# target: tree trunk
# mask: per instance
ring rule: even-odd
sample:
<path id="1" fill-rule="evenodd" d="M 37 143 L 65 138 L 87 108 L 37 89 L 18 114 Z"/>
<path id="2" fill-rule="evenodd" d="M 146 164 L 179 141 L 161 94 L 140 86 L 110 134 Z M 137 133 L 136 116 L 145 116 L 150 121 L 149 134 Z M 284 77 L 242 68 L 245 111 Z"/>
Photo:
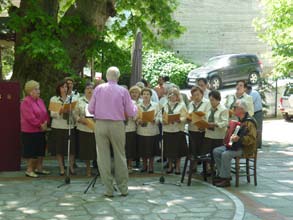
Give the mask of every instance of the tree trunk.
<path id="1" fill-rule="evenodd" d="M 28 28 L 23 28 L 20 32 L 16 32 L 15 47 L 15 60 L 14 62 L 12 80 L 16 80 L 20 82 L 21 87 L 22 89 L 26 81 L 30 80 L 34 80 L 39 82 L 41 87 L 42 93 L 42 97 L 46 100 L 54 94 L 56 83 L 59 79 L 63 77 L 53 66 L 53 64 L 48 61 L 31 57 L 30 55 L 25 52 L 20 52 L 19 47 L 24 46 L 23 37 L 32 30 L 35 28 L 33 26 Z M 38 0 L 38 3 L 43 10 L 51 16 L 55 18 L 57 23 L 58 0 Z M 26 15 L 28 11 L 32 10 L 32 5 L 26 0 L 21 0 L 20 5 L 17 14 L 22 17 Z"/>
<path id="2" fill-rule="evenodd" d="M 24 44 L 23 39 L 26 33 L 28 33 L 33 30 L 33 26 L 16 33 L 15 52 L 15 61 L 14 63 L 12 80 L 18 80 L 21 84 L 22 87 L 26 81 L 33 79 L 41 83 L 42 97 L 47 101 L 51 96 L 55 95 L 56 82 L 64 77 L 66 74 L 60 70 L 56 70 L 51 62 L 45 59 L 32 58 L 26 52 L 19 52 L 18 48 Z M 63 18 L 70 16 L 78 16 L 84 25 L 97 27 L 98 32 L 102 30 L 108 17 L 114 15 L 115 12 L 114 7 L 114 0 L 77 0 L 75 4 L 70 7 Z M 78 30 L 74 30 L 67 38 L 60 39 L 69 56 L 71 63 L 71 68 L 76 74 L 80 73 L 87 62 L 86 49 L 96 41 L 96 36 L 80 33 L 78 33 Z M 38 3 L 47 14 L 57 20 L 57 16 L 59 7 L 59 0 L 38 0 Z M 18 12 L 20 16 L 26 16 L 27 11 L 31 10 L 31 6 L 28 0 L 21 0 L 20 7 Z M 62 28 L 62 18 L 60 22 Z"/>

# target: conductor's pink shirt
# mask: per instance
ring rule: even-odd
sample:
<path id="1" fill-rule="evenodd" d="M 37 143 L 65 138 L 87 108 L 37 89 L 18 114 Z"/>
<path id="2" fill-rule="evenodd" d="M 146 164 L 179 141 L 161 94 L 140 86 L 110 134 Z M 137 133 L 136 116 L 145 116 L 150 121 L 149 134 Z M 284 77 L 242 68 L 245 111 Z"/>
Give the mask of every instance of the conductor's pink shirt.
<path id="1" fill-rule="evenodd" d="M 95 119 L 100 120 L 105 120 L 120 121 L 125 120 L 125 114 L 130 117 L 134 117 L 137 112 L 137 107 L 133 103 L 129 94 L 128 90 L 120 86 L 114 81 L 110 81 L 107 83 L 101 84 L 95 88 L 94 92 L 89 104 L 88 109 L 91 114 L 93 114 Z"/>
<path id="2" fill-rule="evenodd" d="M 49 116 L 45 105 L 42 99 L 38 98 L 39 99 L 35 99 L 30 96 L 26 96 L 22 102 L 21 103 L 20 109 L 21 117 L 21 131 L 29 133 L 42 132 L 41 128 L 41 124 L 43 124 L 46 120 L 49 124 Z"/>

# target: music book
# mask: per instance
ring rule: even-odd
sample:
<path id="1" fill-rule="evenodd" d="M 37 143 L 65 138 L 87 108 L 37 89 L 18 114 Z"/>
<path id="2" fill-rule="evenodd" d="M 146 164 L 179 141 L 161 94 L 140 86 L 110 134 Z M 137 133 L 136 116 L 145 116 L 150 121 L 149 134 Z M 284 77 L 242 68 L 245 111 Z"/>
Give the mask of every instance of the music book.
<path id="1" fill-rule="evenodd" d="M 49 111 L 58 112 L 59 112 L 62 107 L 62 104 L 61 103 L 51 102 L 49 104 L 49 109 L 48 107 Z"/>
<path id="2" fill-rule="evenodd" d="M 229 112 L 229 117 L 232 117 L 234 114 L 234 110 L 230 109 Z"/>
<path id="3" fill-rule="evenodd" d="M 171 123 L 178 122 L 180 119 L 180 114 L 168 114 L 167 117 L 167 123 Z"/>
<path id="4" fill-rule="evenodd" d="M 200 112 L 192 112 L 192 123 L 198 127 L 199 128 L 208 128 L 208 123 L 203 117 L 206 115 L 204 114 L 206 113 L 202 112 L 198 111 Z"/>
<path id="5" fill-rule="evenodd" d="M 71 110 L 69 109 L 74 110 L 75 107 L 77 103 L 77 101 L 75 101 L 71 103 L 71 107 L 70 108 L 70 104 L 65 104 L 63 105 L 63 109 L 68 111 Z"/>
<path id="6" fill-rule="evenodd" d="M 201 128 L 205 129 L 209 127 L 209 125 L 207 121 L 203 119 L 202 119 L 198 121 L 197 120 L 194 124 L 199 128 Z"/>
<path id="7" fill-rule="evenodd" d="M 155 110 L 151 110 L 153 111 L 141 112 L 141 118 L 143 122 L 153 122 L 155 117 Z"/>
<path id="8" fill-rule="evenodd" d="M 62 105 L 61 103 L 54 102 L 50 102 L 49 107 L 49 111 L 58 112 L 59 112 L 62 107 L 65 110 L 69 111 L 70 109 L 70 104 L 66 104 Z M 77 101 L 73 102 L 71 104 L 71 109 L 72 111 L 75 107 L 77 103 Z"/>
<path id="9" fill-rule="evenodd" d="M 203 116 L 205 116 L 205 113 L 203 112 L 198 111 L 200 112 L 193 112 L 191 113 L 191 117 L 192 123 L 194 123 L 198 121 L 203 119 Z"/>

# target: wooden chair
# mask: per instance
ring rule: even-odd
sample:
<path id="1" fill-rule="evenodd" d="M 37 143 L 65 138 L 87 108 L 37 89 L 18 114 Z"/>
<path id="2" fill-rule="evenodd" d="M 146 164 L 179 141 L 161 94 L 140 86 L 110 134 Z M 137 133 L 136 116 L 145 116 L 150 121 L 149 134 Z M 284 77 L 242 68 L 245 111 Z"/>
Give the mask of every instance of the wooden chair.
<path id="1" fill-rule="evenodd" d="M 234 164 L 231 165 L 231 172 L 235 174 L 236 181 L 235 182 L 235 186 L 238 187 L 239 185 L 239 178 L 243 176 L 246 176 L 248 184 L 249 182 L 250 184 L 250 176 L 254 176 L 254 185 L 257 186 L 257 147 L 255 151 L 255 152 L 250 155 L 244 155 L 237 157 L 234 158 Z M 243 167 L 244 169 L 244 170 L 242 169 Z"/>
<path id="2" fill-rule="evenodd" d="M 186 157 L 183 170 L 181 179 L 181 183 L 185 182 L 184 181 L 185 174 L 187 169 L 188 163 L 189 161 L 189 167 L 188 180 L 187 185 L 190 186 L 191 184 L 191 180 L 193 172 L 193 168 L 195 163 L 202 162 L 203 168 L 203 175 L 204 181 L 207 181 L 208 174 L 207 173 L 207 164 L 210 164 L 211 168 L 211 172 L 213 176 L 213 164 L 212 159 L 210 155 L 202 157 L 197 157 L 195 158 L 191 155 L 190 155 Z"/>

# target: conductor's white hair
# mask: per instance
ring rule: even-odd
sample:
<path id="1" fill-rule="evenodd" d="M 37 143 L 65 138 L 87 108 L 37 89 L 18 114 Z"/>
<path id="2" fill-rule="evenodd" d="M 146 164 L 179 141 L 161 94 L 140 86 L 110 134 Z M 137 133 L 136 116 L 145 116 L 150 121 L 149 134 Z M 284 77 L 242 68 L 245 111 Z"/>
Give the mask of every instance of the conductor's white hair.
<path id="1" fill-rule="evenodd" d="M 120 76 L 120 72 L 118 68 L 113 66 L 111 67 L 109 67 L 106 74 L 106 77 L 108 81 L 111 80 L 118 81 L 118 80 Z"/>

